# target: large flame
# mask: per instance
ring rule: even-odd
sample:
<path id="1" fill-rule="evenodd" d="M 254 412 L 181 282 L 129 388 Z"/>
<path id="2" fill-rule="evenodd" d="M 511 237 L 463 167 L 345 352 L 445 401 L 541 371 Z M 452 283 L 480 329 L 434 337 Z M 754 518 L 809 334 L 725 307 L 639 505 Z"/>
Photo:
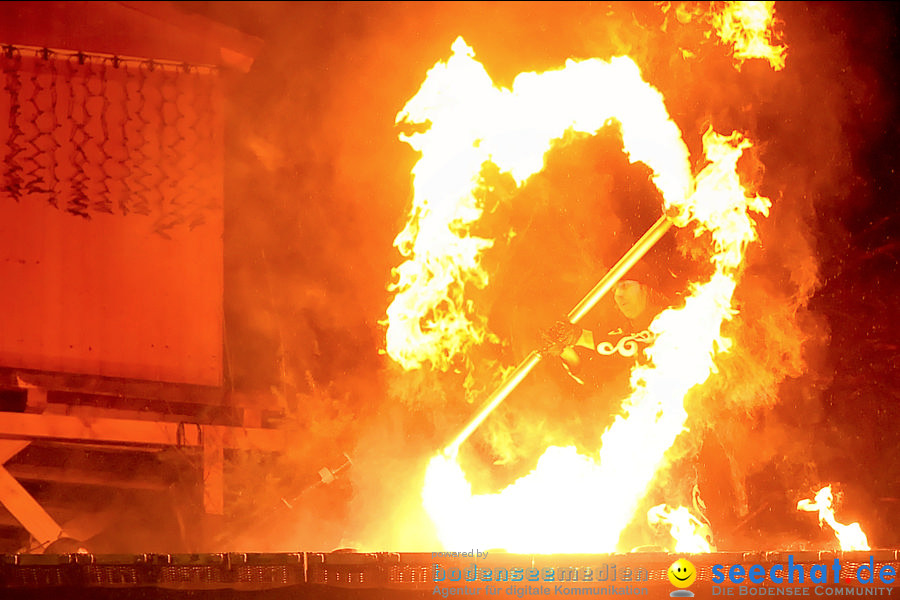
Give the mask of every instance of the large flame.
<path id="1" fill-rule="evenodd" d="M 390 325 L 387 351 L 403 365 L 439 363 L 471 342 L 471 321 L 464 318 L 466 305 L 454 295 L 465 280 L 486 281 L 473 248 L 484 249 L 490 243 L 466 236 L 468 225 L 480 215 L 475 193 L 483 164 L 490 160 L 521 183 L 542 167 L 544 153 L 568 130 L 593 134 L 613 119 L 621 125 L 624 150 L 632 160 L 647 163 L 668 208 L 680 226 L 694 220 L 697 236 L 708 231 L 713 239 L 712 263 L 716 269 L 708 281 L 692 284 L 683 309 L 663 311 L 651 325 L 657 341 L 646 351 L 650 363 L 632 371 L 633 394 L 623 401 L 622 412 L 602 437 L 602 448 L 597 456 L 582 456 L 572 448 L 549 448 L 531 473 L 497 494 L 474 495 L 454 456 L 434 456 L 427 471 L 423 500 L 446 547 L 479 546 L 521 552 L 591 552 L 615 550 L 621 531 L 630 520 L 676 437 L 684 430 L 687 415 L 682 400 L 691 388 L 704 382 L 715 369 L 714 356 L 730 346 L 719 330 L 734 313 L 731 302 L 745 246 L 756 237 L 750 211 L 767 212 L 768 200 L 746 194 L 736 173 L 736 163 L 749 143 L 736 133 L 725 137 L 708 130 L 703 139 L 708 164 L 695 178 L 691 174 L 687 149 L 658 92 L 641 78 L 638 68 L 630 59 L 568 61 L 564 69 L 541 74 L 529 73 L 517 77 L 511 90 L 496 89 L 469 47 L 457 39 L 452 59 L 433 68 L 418 94 L 408 104 L 399 118 L 416 123 L 430 123 L 430 129 L 404 138 L 423 153 L 415 169 L 416 199 L 409 226 L 399 238 L 408 260 L 399 270 L 398 293 L 389 311 Z M 447 248 L 467 247 L 465 264 L 446 259 Z M 447 306 L 457 309 L 445 325 L 437 325 Z M 431 218 L 444 210 L 455 217 L 448 222 Z M 562 526 L 560 518 L 577 518 L 577 524 Z M 454 282 L 456 292 L 448 293 L 447 281 Z M 441 201 L 453 207 L 438 210 Z"/>
<path id="2" fill-rule="evenodd" d="M 777 71 L 784 68 L 785 62 L 786 47 L 782 45 L 773 45 L 773 25 L 775 21 L 774 10 L 775 1 L 729 1 L 723 3 L 719 9 L 712 12 L 711 19 L 716 32 L 721 41 L 733 47 L 733 55 L 739 67 L 746 59 L 758 58 L 767 60 L 772 68 Z"/>
<path id="3" fill-rule="evenodd" d="M 482 342 L 487 334 L 484 322 L 464 298 L 465 285 L 486 286 L 489 277 L 481 265 L 481 253 L 493 242 L 470 234 L 470 226 L 481 217 L 482 207 L 478 198 L 482 168 L 489 160 L 520 184 L 543 167 L 544 155 L 554 140 L 562 138 L 567 131 L 594 134 L 613 118 L 621 125 L 624 149 L 632 161 L 642 161 L 654 171 L 653 179 L 668 205 L 680 205 L 691 191 L 689 154 L 676 125 L 671 121 L 659 92 L 643 81 L 637 66 L 629 59 L 569 61 L 564 69 L 540 74 L 527 72 L 516 77 L 512 89 L 498 89 L 461 37 L 454 42 L 452 58 L 432 68 L 420 90 L 397 117 L 397 121 L 427 126 L 427 131 L 400 136 L 423 155 L 414 167 L 414 195 L 409 221 L 394 243 L 406 259 L 395 271 L 394 298 L 387 311 L 386 352 L 407 370 L 429 364 L 445 371 L 455 356 Z"/>
<path id="4" fill-rule="evenodd" d="M 848 551 L 870 550 L 867 538 L 858 522 L 847 525 L 839 523 L 836 519 L 833 507 L 833 493 L 830 485 L 819 490 L 815 495 L 814 500 L 804 499 L 798 502 L 797 509 L 810 512 L 818 512 L 818 518 L 820 526 L 824 523 L 830 526 L 837 537 L 841 550 Z"/>
<path id="5" fill-rule="evenodd" d="M 767 61 L 773 70 L 780 71 L 785 67 L 786 62 L 787 46 L 775 42 L 780 36 L 775 25 L 779 23 L 775 16 L 774 1 L 749 1 L 741 0 L 709 3 L 687 2 L 676 3 L 672 12 L 679 23 L 698 22 L 712 31 L 706 36 L 716 35 L 712 40 L 729 47 L 735 68 L 740 70 L 745 61 L 751 59 L 761 59 Z M 666 2 L 658 3 L 664 13 L 668 13 L 673 6 Z M 685 57 L 694 57 L 696 52 L 687 48 L 680 48 Z"/>

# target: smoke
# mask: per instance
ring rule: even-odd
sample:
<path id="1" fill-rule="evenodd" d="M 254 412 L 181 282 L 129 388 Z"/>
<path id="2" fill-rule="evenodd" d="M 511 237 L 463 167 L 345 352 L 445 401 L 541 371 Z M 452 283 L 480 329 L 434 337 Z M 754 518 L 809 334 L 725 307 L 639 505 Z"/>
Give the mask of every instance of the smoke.
<path id="1" fill-rule="evenodd" d="M 759 221 L 760 242 L 750 250 L 738 293 L 739 315 L 728 325 L 735 349 L 719 361 L 720 372 L 688 399 L 691 432 L 672 450 L 671 467 L 648 497 L 648 505 L 690 498 L 691 484 L 699 481 L 722 550 L 742 544 L 767 548 L 775 531 L 789 541 L 816 535 L 792 509 L 823 480 L 844 479 L 848 499 L 859 494 L 863 515 L 886 520 L 874 497 L 896 497 L 886 474 L 866 490 L 851 466 L 882 459 L 893 440 L 872 424 L 883 402 L 897 393 L 877 386 L 865 414 L 852 415 L 849 376 L 878 381 L 884 368 L 896 379 L 896 364 L 883 353 L 892 329 L 877 329 L 882 355 L 864 342 L 892 305 L 877 296 L 897 288 L 885 275 L 896 262 L 896 250 L 876 251 L 898 225 L 890 194 L 897 178 L 885 168 L 897 151 L 884 143 L 894 132 L 895 91 L 888 80 L 893 58 L 894 15 L 880 5 L 858 10 L 827 4 L 777 3 L 788 63 L 779 73 L 762 61 L 748 61 L 739 69 L 701 19 L 648 3 L 597 5 L 488 4 L 186 3 L 185 10 L 200 11 L 264 38 L 266 44 L 251 71 L 230 81 L 226 215 L 226 315 L 229 386 L 272 395 L 298 446 L 275 462 L 231 460 L 230 485 L 245 501 L 232 500 L 244 516 L 263 512 L 286 496 L 305 499 L 284 516 L 297 527 L 270 527 L 231 539 L 258 548 L 328 549 L 342 544 L 369 549 L 429 550 L 437 548 L 417 495 L 428 458 L 453 437 L 500 378 L 500 367 L 514 364 L 538 343 L 540 330 L 563 316 L 659 214 L 660 199 L 643 166 L 628 164 L 615 128 L 592 138 L 567 139 L 548 155 L 545 169 L 520 190 L 498 174 L 484 174 L 493 189 L 480 230 L 497 240 L 486 260 L 492 283 L 472 296 L 499 339 L 473 357 L 474 371 L 437 373 L 426 370 L 402 372 L 380 353 L 391 268 L 401 261 L 391 242 L 405 220 L 415 154 L 398 139 L 393 119 L 457 36 L 463 35 L 496 83 L 508 86 L 518 72 L 551 70 L 569 59 L 629 54 L 663 96 L 693 155 L 701 157 L 700 136 L 709 126 L 726 135 L 736 128 L 755 143 L 739 166 L 746 182 L 774 202 L 770 217 Z M 495 489 L 526 473 L 548 443 L 572 443 L 589 452 L 616 408 L 572 386 L 555 365 L 544 363 L 463 449 L 462 460 L 478 490 Z M 648 256 L 638 276 L 676 297 L 688 280 L 703 274 L 704 240 L 678 230 Z M 340 465 L 345 452 L 354 460 L 337 484 L 314 486 L 321 468 Z M 876 434 L 868 448 L 852 432 L 855 425 Z M 886 221 L 867 230 L 858 226 L 874 210 Z M 711 466 L 704 474 L 692 472 L 698 457 Z"/>

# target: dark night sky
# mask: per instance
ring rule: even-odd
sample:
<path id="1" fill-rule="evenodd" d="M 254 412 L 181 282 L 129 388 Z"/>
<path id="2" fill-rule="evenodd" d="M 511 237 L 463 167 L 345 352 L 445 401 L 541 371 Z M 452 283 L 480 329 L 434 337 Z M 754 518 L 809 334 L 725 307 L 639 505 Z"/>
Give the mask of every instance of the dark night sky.
<path id="1" fill-rule="evenodd" d="M 756 62 L 738 72 L 712 51 L 689 65 L 674 58 L 678 45 L 691 43 L 690 32 L 661 35 L 654 5 L 530 4 L 183 2 L 182 10 L 203 14 L 265 40 L 251 72 L 230 81 L 226 231 L 226 321 L 231 383 L 237 387 L 280 390 L 307 429 L 299 461 L 313 468 L 346 450 L 362 456 L 386 416 L 415 424 L 418 434 L 401 429 L 407 454 L 418 457 L 449 432 L 408 402 L 386 411 L 382 402 L 396 387 L 396 370 L 377 352 L 383 342 L 379 322 L 390 299 L 385 287 L 398 258 L 390 243 L 404 221 L 414 152 L 397 140 L 392 120 L 435 62 L 446 58 L 455 35 L 463 35 L 497 82 L 508 83 L 518 71 L 551 69 L 568 58 L 629 52 L 646 70 L 646 77 L 663 92 L 693 151 L 703 122 L 746 129 L 759 143 L 760 189 L 775 202 L 771 223 L 761 228 L 764 246 L 750 270 L 764 292 L 745 294 L 748 322 L 804 277 L 814 278 L 785 335 L 806 335 L 803 374 L 780 373 L 772 383 L 780 400 L 752 412 L 754 426 L 733 438 L 746 447 L 771 444 L 770 456 L 745 465 L 752 506 L 761 510 L 733 543 L 755 543 L 751 534 L 779 536 L 796 524 L 776 504 L 788 505 L 818 482 L 841 481 L 847 519 L 870 519 L 876 546 L 900 545 L 900 520 L 892 515 L 900 505 L 898 355 L 896 314 L 900 176 L 898 172 L 898 10 L 893 3 L 777 3 L 788 48 L 788 68 L 777 76 Z M 583 161 L 603 155 L 603 148 L 590 146 Z M 455 417 L 472 410 L 465 405 L 446 409 Z M 776 361 L 769 344 L 758 361 Z M 781 352 L 790 352 L 790 344 L 776 339 Z"/>

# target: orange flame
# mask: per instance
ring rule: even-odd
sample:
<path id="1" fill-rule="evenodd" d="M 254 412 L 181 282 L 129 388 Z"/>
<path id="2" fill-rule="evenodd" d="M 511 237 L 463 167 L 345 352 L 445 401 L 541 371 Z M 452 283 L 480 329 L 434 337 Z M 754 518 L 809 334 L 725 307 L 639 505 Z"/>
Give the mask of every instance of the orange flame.
<path id="1" fill-rule="evenodd" d="M 683 506 L 673 509 L 664 504 L 653 507 L 649 510 L 647 516 L 649 525 L 669 525 L 672 538 L 675 540 L 675 546 L 671 551 L 681 553 L 706 553 L 714 550 L 711 544 L 712 536 L 708 526 L 692 515 L 688 509 Z"/>
<path id="2" fill-rule="evenodd" d="M 820 527 L 824 523 L 828 524 L 834 531 L 842 551 L 870 550 L 867 538 L 858 522 L 847 525 L 843 525 L 836 520 L 833 508 L 833 493 L 830 485 L 819 490 L 815 495 L 814 500 L 804 499 L 798 502 L 796 509 L 811 512 L 818 512 L 818 518 Z"/>
<path id="3" fill-rule="evenodd" d="M 625 149 L 633 162 L 642 161 L 654 171 L 653 179 L 669 205 L 679 204 L 689 192 L 691 183 L 688 153 L 677 127 L 670 119 L 659 92 L 643 81 L 637 66 L 628 57 L 567 63 L 566 68 L 541 74 L 524 72 L 515 79 L 512 89 L 498 89 L 461 37 L 454 41 L 452 58 L 431 68 L 420 90 L 397 117 L 398 122 L 430 126 L 425 130 L 400 137 L 423 154 L 413 169 L 415 188 L 409 222 L 394 242 L 406 260 L 393 271 L 396 279 L 390 290 L 397 292 L 387 311 L 386 353 L 407 370 L 428 364 L 445 371 L 455 357 L 487 339 L 486 324 L 464 297 L 465 285 L 487 286 L 488 276 L 481 266 L 481 254 L 493 241 L 471 235 L 469 229 L 483 214 L 478 195 L 482 167 L 489 160 L 520 184 L 543 167 L 544 153 L 568 131 L 593 134 L 614 118 L 621 124 Z"/>
<path id="4" fill-rule="evenodd" d="M 517 77 L 511 90 L 496 89 L 463 40 L 457 40 L 451 60 L 437 65 L 400 117 L 418 123 L 431 122 L 430 130 L 404 138 L 424 153 L 415 170 L 417 205 L 408 232 L 428 229 L 430 236 L 418 235 L 403 272 L 428 273 L 428 280 L 459 281 L 446 273 L 438 277 L 436 261 L 425 257 L 445 254 L 431 241 L 446 238 L 447 231 L 465 232 L 460 220 L 427 227 L 421 222 L 434 212 L 432 198 L 456 201 L 467 219 L 480 215 L 472 200 L 482 164 L 489 159 L 521 183 L 542 167 L 544 154 L 567 130 L 594 133 L 613 119 L 621 124 L 624 150 L 632 160 L 647 163 L 675 223 L 682 227 L 693 221 L 696 235 L 709 232 L 715 244 L 711 253 L 715 272 L 708 281 L 692 284 L 683 309 L 663 311 L 650 326 L 657 339 L 647 351 L 650 363 L 632 370 L 633 393 L 623 401 L 622 412 L 602 437 L 602 447 L 596 456 L 582 456 L 572 448 L 549 447 L 533 471 L 497 494 L 475 495 L 455 456 L 436 455 L 428 466 L 423 493 L 424 504 L 447 548 L 474 544 L 517 552 L 591 552 L 615 550 L 622 528 L 629 522 L 675 439 L 685 428 L 684 396 L 693 387 L 704 382 L 715 369 L 714 356 L 731 345 L 720 333 L 721 325 L 735 314 L 731 301 L 745 247 L 756 237 L 750 212 L 767 213 L 769 200 L 746 194 L 736 173 L 737 160 L 750 143 L 736 133 L 723 137 L 710 130 L 702 137 L 708 165 L 695 177 L 691 175 L 687 149 L 658 92 L 641 78 L 638 68 L 630 59 L 568 61 L 564 69 L 541 74 L 527 73 Z M 399 316 L 403 332 L 388 340 L 415 343 L 387 349 L 391 355 L 424 357 L 434 362 L 439 343 L 427 350 L 419 330 L 423 293 L 413 293 L 413 280 L 402 280 L 389 314 Z M 561 527 L 557 516 L 577 515 L 578 527 Z M 432 299 L 444 302 L 443 292 Z M 400 301 L 410 295 L 416 302 Z"/>
<path id="5" fill-rule="evenodd" d="M 786 59 L 786 47 L 782 45 L 772 46 L 775 1 L 731 1 L 722 3 L 721 10 L 714 10 L 711 16 L 712 23 L 718 36 L 724 44 L 733 45 L 733 55 L 739 67 L 746 59 L 757 58 L 766 59 L 776 72 L 784 68 Z"/>

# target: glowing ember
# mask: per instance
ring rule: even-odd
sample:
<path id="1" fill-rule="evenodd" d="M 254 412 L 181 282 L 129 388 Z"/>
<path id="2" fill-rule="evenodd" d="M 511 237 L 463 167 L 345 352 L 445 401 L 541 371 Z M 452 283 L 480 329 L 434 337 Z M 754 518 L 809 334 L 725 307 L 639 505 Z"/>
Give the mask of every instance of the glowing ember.
<path id="1" fill-rule="evenodd" d="M 759 58 L 766 59 L 775 71 L 784 69 L 785 63 L 786 46 L 772 46 L 772 27 L 775 21 L 774 12 L 775 1 L 730 1 L 722 3 L 721 10 L 712 12 L 711 18 L 717 34 L 723 43 L 733 45 L 733 55 L 740 66 L 746 59 Z"/>
<path id="2" fill-rule="evenodd" d="M 684 394 L 705 381 L 715 368 L 714 356 L 730 346 L 720 334 L 722 323 L 734 315 L 731 300 L 745 246 L 756 237 L 750 211 L 766 213 L 769 200 L 746 194 L 734 169 L 748 142 L 736 134 L 721 136 L 710 130 L 702 137 L 708 165 L 695 177 L 691 176 L 687 149 L 658 92 L 643 80 L 631 59 L 568 61 L 564 69 L 541 74 L 529 73 L 517 77 L 511 90 L 496 89 L 468 47 L 457 39 L 452 60 L 431 70 L 421 90 L 400 116 L 415 123 L 431 122 L 430 130 L 405 138 L 424 153 L 415 170 L 417 204 L 405 237 L 410 260 L 402 266 L 399 292 L 389 312 L 392 325 L 396 314 L 403 334 L 389 335 L 389 353 L 405 364 L 424 358 L 435 363 L 446 353 L 431 329 L 444 336 L 435 325 L 423 332 L 421 322 L 435 316 L 435 308 L 424 303 L 430 292 L 411 292 L 419 276 L 424 283 L 453 280 L 458 285 L 478 270 L 465 271 L 454 262 L 436 260 L 447 253 L 435 240 L 447 241 L 447 231 L 464 234 L 469 221 L 422 222 L 433 214 L 433 199 L 458 201 L 448 213 L 474 219 L 480 214 L 473 200 L 483 162 L 490 160 L 520 183 L 542 167 L 544 152 L 568 130 L 593 133 L 614 119 L 621 125 L 624 150 L 632 160 L 646 163 L 677 225 L 684 226 L 693 220 L 696 235 L 709 232 L 715 244 L 710 256 L 715 271 L 708 281 L 692 284 L 682 309 L 663 311 L 650 326 L 657 340 L 646 352 L 651 362 L 632 371 L 633 394 L 623 401 L 622 412 L 603 436 L 598 456 L 581 456 L 572 448 L 549 447 L 532 472 L 497 494 L 475 495 L 454 456 L 434 456 L 427 471 L 422 498 L 445 546 L 475 545 L 518 552 L 591 552 L 615 550 L 622 529 L 630 520 L 674 441 L 685 428 Z M 561 526 L 560 515 L 577 515 L 578 526 Z M 431 300 L 464 308 L 442 292 Z M 462 321 L 458 312 L 449 322 L 455 327 Z M 430 231 L 410 242 L 413 231 Z"/>
<path id="3" fill-rule="evenodd" d="M 798 502 L 796 509 L 811 512 L 818 512 L 819 525 L 826 523 L 834 530 L 842 551 L 865 550 L 870 550 L 866 536 L 858 522 L 847 525 L 843 525 L 836 520 L 833 508 L 833 493 L 830 485 L 819 490 L 813 500 L 804 499 Z"/>
<path id="4" fill-rule="evenodd" d="M 671 509 L 665 504 L 653 507 L 649 510 L 647 516 L 649 525 L 667 525 L 670 529 L 671 536 L 675 541 L 675 547 L 669 550 L 676 552 L 695 553 L 710 552 L 714 550 L 711 545 L 711 533 L 708 526 L 692 515 L 686 507 Z"/>

